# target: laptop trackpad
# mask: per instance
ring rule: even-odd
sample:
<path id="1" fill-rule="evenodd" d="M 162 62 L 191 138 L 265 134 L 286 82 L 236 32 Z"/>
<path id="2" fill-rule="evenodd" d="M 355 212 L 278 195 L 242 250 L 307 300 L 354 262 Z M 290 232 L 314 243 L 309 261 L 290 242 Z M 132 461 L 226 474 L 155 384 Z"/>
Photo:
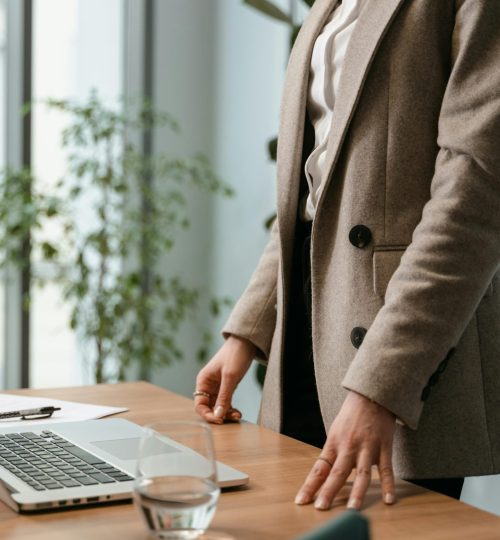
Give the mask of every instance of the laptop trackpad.
<path id="1" fill-rule="evenodd" d="M 99 441 L 94 441 L 91 443 L 100 449 L 122 460 L 133 460 L 137 459 L 140 440 L 141 440 L 139 436 L 134 438 L 118 439 Z M 158 455 L 173 452 L 177 452 L 180 450 L 159 441 L 157 441 L 157 444 L 148 443 L 148 456 Z"/>

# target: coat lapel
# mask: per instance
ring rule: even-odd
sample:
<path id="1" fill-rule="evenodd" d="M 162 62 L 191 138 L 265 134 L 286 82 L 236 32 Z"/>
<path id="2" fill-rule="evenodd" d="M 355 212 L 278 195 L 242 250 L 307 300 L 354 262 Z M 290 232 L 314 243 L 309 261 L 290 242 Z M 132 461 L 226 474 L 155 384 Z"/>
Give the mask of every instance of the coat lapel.
<path id="1" fill-rule="evenodd" d="M 297 38 L 290 56 L 286 75 L 281 106 L 277 156 L 278 196 L 277 204 L 278 210 L 278 217 L 281 233 L 292 231 L 295 220 L 295 211 L 290 212 L 291 205 L 295 204 L 298 194 L 304 130 L 304 125 L 312 51 L 316 40 L 333 8 L 337 4 L 337 0 L 316 0 Z"/>
<path id="2" fill-rule="evenodd" d="M 318 202 L 316 216 L 320 214 L 324 198 L 340 153 L 341 147 L 361 93 L 367 74 L 380 44 L 395 17 L 405 0 L 369 0 L 361 13 L 350 40 L 345 57 L 338 93 L 334 108 L 331 128 L 328 142 L 324 173 L 327 177 L 325 185 Z"/>

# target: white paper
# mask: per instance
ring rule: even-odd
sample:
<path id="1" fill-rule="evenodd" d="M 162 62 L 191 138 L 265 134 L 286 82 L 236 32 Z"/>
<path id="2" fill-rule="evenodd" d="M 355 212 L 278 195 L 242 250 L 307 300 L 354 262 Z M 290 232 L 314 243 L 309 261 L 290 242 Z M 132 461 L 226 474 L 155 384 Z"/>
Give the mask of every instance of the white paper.
<path id="1" fill-rule="evenodd" d="M 22 420 L 18 418 L 8 419 L 0 419 L 0 428 L 5 427 L 32 426 L 38 423 L 55 423 L 88 420 L 100 418 L 118 413 L 127 411 L 129 409 L 125 408 L 95 405 L 38 397 L 24 396 L 12 394 L 0 394 L 0 413 L 44 407 L 49 406 L 60 407 L 61 411 L 55 411 L 51 418 L 47 418 L 40 420 Z"/>

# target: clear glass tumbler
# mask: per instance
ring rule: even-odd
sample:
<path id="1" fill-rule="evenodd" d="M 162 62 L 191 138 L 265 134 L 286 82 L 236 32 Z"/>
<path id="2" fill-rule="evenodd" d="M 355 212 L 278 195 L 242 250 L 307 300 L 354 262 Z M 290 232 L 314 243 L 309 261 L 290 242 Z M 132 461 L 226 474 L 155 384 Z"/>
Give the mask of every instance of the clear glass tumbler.
<path id="1" fill-rule="evenodd" d="M 215 454 L 211 430 L 208 424 L 201 421 L 164 421 L 144 427 L 140 444 L 134 492 L 134 500 L 151 532 L 159 538 L 191 540 L 201 537 L 212 521 L 220 493 L 217 483 Z"/>

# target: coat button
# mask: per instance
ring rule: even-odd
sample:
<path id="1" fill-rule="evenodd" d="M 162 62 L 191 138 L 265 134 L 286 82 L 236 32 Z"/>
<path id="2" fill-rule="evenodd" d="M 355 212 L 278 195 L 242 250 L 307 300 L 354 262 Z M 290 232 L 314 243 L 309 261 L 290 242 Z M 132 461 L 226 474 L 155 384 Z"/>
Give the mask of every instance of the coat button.
<path id="1" fill-rule="evenodd" d="M 426 386 L 422 391 L 421 397 L 421 401 L 426 401 L 430 395 L 431 389 L 429 386 Z"/>
<path id="2" fill-rule="evenodd" d="M 349 234 L 349 239 L 352 245 L 356 247 L 361 249 L 365 247 L 370 243 L 372 238 L 372 234 L 369 228 L 363 225 L 355 225 L 351 230 Z"/>
<path id="3" fill-rule="evenodd" d="M 357 349 L 360 347 L 363 342 L 365 336 L 367 332 L 366 328 L 360 327 L 356 327 L 352 329 L 350 339 L 351 337 L 351 342 L 353 346 Z"/>

